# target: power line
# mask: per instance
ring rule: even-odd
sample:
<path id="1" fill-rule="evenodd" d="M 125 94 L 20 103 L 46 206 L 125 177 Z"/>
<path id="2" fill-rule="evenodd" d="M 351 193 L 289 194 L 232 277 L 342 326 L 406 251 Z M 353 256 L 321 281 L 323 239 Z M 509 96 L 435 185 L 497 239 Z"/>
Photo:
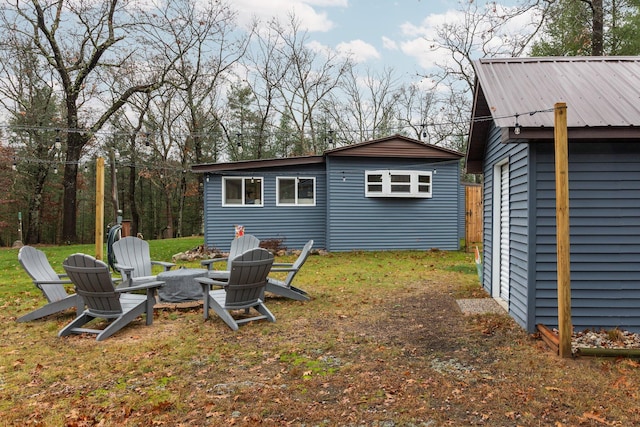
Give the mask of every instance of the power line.
<path id="1" fill-rule="evenodd" d="M 29 131 L 52 132 L 75 133 L 119 137 L 127 137 L 155 138 L 166 134 L 165 132 L 149 131 L 130 132 L 110 130 L 103 129 L 95 131 L 79 128 L 67 128 L 56 126 L 44 126 L 14 125 L 0 124 L 0 128 L 12 131 Z M 454 126 L 508 118 L 516 118 L 523 115 L 533 115 L 538 113 L 553 112 L 553 108 L 548 109 L 536 110 L 520 113 L 516 113 L 499 116 L 480 116 L 470 120 L 432 122 L 410 123 L 403 125 L 392 126 L 392 129 L 399 130 L 414 129 L 441 126 Z M 193 138 L 200 137 L 211 137 L 216 135 L 212 132 L 178 132 L 171 134 L 175 137 Z M 294 130 L 290 129 L 283 129 L 271 126 L 277 130 L 266 133 L 271 137 L 280 132 L 293 131 L 291 136 L 295 137 L 300 135 Z M 358 129 L 352 128 L 346 130 L 349 132 L 374 132 L 376 129 Z"/>

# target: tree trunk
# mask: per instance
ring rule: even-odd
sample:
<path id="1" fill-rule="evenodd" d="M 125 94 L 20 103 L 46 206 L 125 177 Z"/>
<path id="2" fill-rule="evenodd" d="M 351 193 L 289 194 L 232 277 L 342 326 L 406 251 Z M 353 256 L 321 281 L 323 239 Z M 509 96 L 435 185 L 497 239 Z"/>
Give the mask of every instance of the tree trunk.
<path id="1" fill-rule="evenodd" d="M 37 171 L 37 178 L 33 197 L 29 200 L 28 217 L 27 219 L 28 223 L 25 235 L 25 243 L 29 244 L 40 243 L 41 226 L 41 222 L 42 196 L 47 175 L 46 166 L 44 166 Z"/>
<path id="2" fill-rule="evenodd" d="M 63 221 L 62 238 L 64 243 L 75 243 L 77 240 L 77 182 L 78 164 L 80 157 L 81 151 L 89 137 L 87 137 L 77 132 L 68 133 L 67 143 L 66 160 L 64 169 L 63 186 L 64 193 L 63 198 Z M 73 120 L 68 123 L 70 129 L 77 129 L 77 120 Z"/>
<path id="3" fill-rule="evenodd" d="M 186 194 L 187 186 L 186 177 L 186 173 L 182 173 L 180 181 L 179 199 L 178 216 L 178 220 L 176 233 L 176 237 L 183 237 L 183 224 L 184 210 Z"/>
<path id="4" fill-rule="evenodd" d="M 119 215 L 120 208 L 118 195 L 117 170 L 116 172 L 117 166 L 116 161 L 114 153 L 111 153 L 111 157 L 110 159 L 111 165 L 110 169 L 111 187 L 111 196 L 113 208 L 113 218 L 117 219 Z"/>
<path id="5" fill-rule="evenodd" d="M 591 4 L 592 4 L 593 19 L 592 24 L 592 56 L 602 56 L 604 49 L 604 19 L 603 0 L 592 0 Z"/>
<path id="6" fill-rule="evenodd" d="M 169 186 L 165 185 L 165 197 L 166 205 L 165 203 L 166 213 L 166 226 L 163 234 L 163 238 L 173 238 L 173 216 L 171 206 L 172 208 L 171 194 L 169 190 Z"/>
<path id="7" fill-rule="evenodd" d="M 136 236 L 139 231 L 139 225 L 140 217 L 137 206 L 136 201 L 136 183 L 137 173 L 135 163 L 130 166 L 129 183 L 129 190 L 128 199 L 130 207 L 131 213 L 131 235 Z"/>

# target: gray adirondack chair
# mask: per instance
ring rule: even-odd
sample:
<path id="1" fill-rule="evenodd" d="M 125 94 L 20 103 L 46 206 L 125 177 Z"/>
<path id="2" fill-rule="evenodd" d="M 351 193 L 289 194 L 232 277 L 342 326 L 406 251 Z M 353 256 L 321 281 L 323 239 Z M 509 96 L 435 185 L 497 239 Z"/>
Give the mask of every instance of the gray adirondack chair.
<path id="1" fill-rule="evenodd" d="M 152 269 L 155 264 L 163 267 L 164 271 L 168 271 L 175 265 L 174 263 L 152 260 L 150 254 L 149 245 L 146 241 L 134 236 L 128 236 L 116 241 L 112 245 L 112 249 L 116 259 L 115 268 L 122 276 L 122 284 L 118 287 L 125 287 L 156 280 L 156 275 L 152 274 Z"/>
<path id="2" fill-rule="evenodd" d="M 153 319 L 153 308 L 156 301 L 155 294 L 158 287 L 164 283 L 160 281 L 146 282 L 142 284 L 125 288 L 116 288 L 113 281 L 107 264 L 86 254 L 73 254 L 63 261 L 63 266 L 67 274 L 75 286 L 77 294 L 82 296 L 87 308 L 77 317 L 60 331 L 58 336 L 87 333 L 97 334 L 96 340 L 101 341 L 111 336 L 142 314 L 146 314 L 146 324 L 151 326 Z M 96 318 L 102 318 L 110 321 L 104 329 L 96 329 L 82 327 Z M 130 293 L 139 290 L 146 290 L 146 295 Z"/>
<path id="3" fill-rule="evenodd" d="M 224 281 L 215 280 L 209 277 L 198 278 L 194 279 L 202 285 L 204 301 L 204 315 L 205 321 L 209 316 L 209 308 L 213 309 L 232 330 L 238 330 L 239 325 L 254 321 L 265 319 L 271 322 L 275 322 L 275 317 L 265 305 L 261 298 L 264 292 L 267 276 L 273 263 L 274 257 L 269 251 L 261 248 L 255 248 L 247 251 L 232 260 L 228 280 Z M 245 316 L 249 313 L 252 308 L 257 311 L 258 315 L 251 317 L 233 317 L 232 312 L 236 310 L 244 310 Z M 222 286 L 222 289 L 211 290 L 211 285 Z"/>
<path id="4" fill-rule="evenodd" d="M 66 274 L 59 274 L 54 271 L 47 258 L 45 253 L 31 246 L 23 246 L 18 253 L 18 258 L 19 262 L 33 281 L 34 285 L 39 288 L 47 300 L 47 304 L 29 313 L 18 318 L 17 322 L 24 322 L 38 319 L 70 308 L 75 307 L 78 314 L 82 312 L 84 308 L 83 300 L 78 294 L 68 294 L 64 286 L 71 283 Z"/>
<path id="5" fill-rule="evenodd" d="M 250 249 L 259 248 L 260 244 L 260 240 L 252 234 L 246 234 L 234 239 L 231 243 L 229 253 L 227 257 L 209 259 L 201 261 L 201 265 L 205 266 L 209 271 L 208 276 L 215 279 L 222 279 L 228 276 L 230 269 L 231 260 L 235 258 Z M 226 262 L 225 269 L 215 270 L 215 264 L 221 262 Z"/>
<path id="6" fill-rule="evenodd" d="M 314 242 L 313 240 L 309 240 L 303 248 L 300 254 L 294 263 L 274 263 L 271 272 L 288 272 L 288 273 L 284 280 L 279 280 L 269 276 L 265 290 L 274 294 L 300 301 L 307 301 L 311 298 L 305 291 L 296 287 L 291 284 L 302 266 L 308 257 Z"/>

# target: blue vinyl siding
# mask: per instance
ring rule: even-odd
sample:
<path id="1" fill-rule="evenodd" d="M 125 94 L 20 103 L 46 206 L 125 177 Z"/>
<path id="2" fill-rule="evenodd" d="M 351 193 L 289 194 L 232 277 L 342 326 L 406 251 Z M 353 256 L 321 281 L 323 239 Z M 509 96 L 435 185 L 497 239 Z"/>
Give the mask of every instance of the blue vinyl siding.
<path id="1" fill-rule="evenodd" d="M 465 185 L 459 185 L 458 204 L 458 216 L 459 214 L 458 221 L 458 239 L 461 240 L 465 238 L 466 216 L 466 196 Z M 466 242 L 464 243 L 467 245 L 470 243 Z"/>
<path id="2" fill-rule="evenodd" d="M 483 190 L 484 210 L 483 275 L 483 285 L 490 294 L 494 286 L 500 287 L 500 283 L 493 283 L 493 267 L 494 263 L 493 254 L 494 247 L 493 236 L 493 191 L 495 180 L 499 181 L 499 177 L 494 177 L 494 165 L 508 158 L 509 170 L 509 227 L 509 313 L 524 328 L 530 329 L 529 320 L 529 250 L 530 246 L 529 219 L 529 170 L 528 145 L 512 143 L 506 144 L 500 142 L 500 130 L 495 127 L 491 129 L 484 165 L 484 186 Z"/>
<path id="3" fill-rule="evenodd" d="M 252 234 L 262 240 L 275 239 L 283 239 L 282 245 L 288 249 L 301 249 L 309 239 L 314 239 L 314 248 L 325 248 L 325 226 L 326 183 L 324 165 L 306 165 L 298 168 L 255 170 L 248 172 L 232 172 L 224 174 L 209 174 L 209 181 L 205 180 L 205 243 L 208 247 L 217 248 L 223 251 L 228 251 L 231 241 L 234 237 L 234 228 L 236 224 L 244 225 L 246 234 Z M 223 176 L 261 177 L 264 181 L 264 207 L 247 206 L 239 207 L 222 206 L 222 197 L 221 193 Z M 316 206 L 276 206 L 276 178 L 285 176 L 316 177 Z"/>
<path id="4" fill-rule="evenodd" d="M 332 251 L 411 249 L 424 249 L 438 248 L 444 250 L 459 250 L 459 213 L 460 196 L 459 161 L 431 162 L 417 159 L 408 163 L 406 159 L 386 159 L 343 157 L 328 157 L 327 162 L 328 202 L 327 207 L 327 250 Z M 396 169 L 432 171 L 433 197 L 428 199 L 416 198 L 383 198 L 365 197 L 365 170 Z"/>
<path id="5" fill-rule="evenodd" d="M 569 171 L 572 322 L 576 330 L 591 328 L 622 328 L 640 333 L 640 146 L 636 143 L 569 143 Z M 536 144 L 537 165 L 536 210 L 537 226 L 536 231 L 537 239 L 535 288 L 536 322 L 557 327 L 557 291 L 554 157 L 552 144 Z"/>

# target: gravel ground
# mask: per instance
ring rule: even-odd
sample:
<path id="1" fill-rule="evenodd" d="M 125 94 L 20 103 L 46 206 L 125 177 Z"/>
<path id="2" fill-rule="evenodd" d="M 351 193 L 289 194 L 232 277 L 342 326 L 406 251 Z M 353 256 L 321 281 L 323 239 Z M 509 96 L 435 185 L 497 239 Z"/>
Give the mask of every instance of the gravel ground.
<path id="1" fill-rule="evenodd" d="M 473 315 L 489 313 L 502 314 L 508 314 L 505 310 L 497 301 L 492 298 L 476 298 L 472 299 L 460 299 L 456 301 L 461 310 L 466 315 Z"/>
<path id="2" fill-rule="evenodd" d="M 572 347 L 576 348 L 580 347 L 585 348 L 599 348 L 622 349 L 640 349 L 640 334 L 634 333 L 627 331 L 616 329 L 610 330 L 592 331 L 588 330 L 572 334 Z"/>
<path id="3" fill-rule="evenodd" d="M 572 347 L 574 351 L 578 348 L 596 348 L 619 349 L 640 349 L 640 334 L 617 329 L 596 331 L 588 330 L 574 333 L 572 337 Z M 492 298 L 476 298 L 474 299 L 458 299 L 457 303 L 461 310 L 466 315 L 475 315 L 488 313 L 503 314 L 507 314 L 504 308 Z M 553 332 L 558 333 L 557 329 L 553 329 Z"/>

